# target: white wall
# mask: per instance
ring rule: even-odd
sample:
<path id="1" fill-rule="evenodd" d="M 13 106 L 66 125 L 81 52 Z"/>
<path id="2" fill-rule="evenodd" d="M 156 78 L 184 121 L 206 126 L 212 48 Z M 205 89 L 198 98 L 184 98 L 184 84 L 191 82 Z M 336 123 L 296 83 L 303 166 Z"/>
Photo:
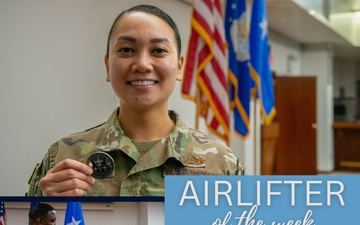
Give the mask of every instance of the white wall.
<path id="1" fill-rule="evenodd" d="M 279 76 L 297 76 L 301 75 L 301 48 L 300 44 L 292 41 L 288 39 L 274 31 L 270 30 L 269 34 L 271 50 L 271 53 L 273 57 L 273 61 L 271 67 L 274 72 Z"/>
<path id="2" fill-rule="evenodd" d="M 323 45 L 319 46 L 309 46 L 303 49 L 302 54 L 303 61 L 302 66 L 302 70 L 303 74 L 316 76 L 317 80 L 317 126 L 318 124 L 317 133 L 317 165 L 318 171 L 323 171 L 328 172 L 334 170 L 334 158 L 333 135 L 332 124 L 333 126 L 333 54 L 331 46 Z"/>

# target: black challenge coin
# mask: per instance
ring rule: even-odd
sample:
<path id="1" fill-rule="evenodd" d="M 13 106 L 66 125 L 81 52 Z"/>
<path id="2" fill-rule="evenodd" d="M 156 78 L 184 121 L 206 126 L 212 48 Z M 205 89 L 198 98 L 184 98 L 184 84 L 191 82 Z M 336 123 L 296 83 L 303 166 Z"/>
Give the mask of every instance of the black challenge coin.
<path id="1" fill-rule="evenodd" d="M 87 160 L 87 165 L 91 164 L 93 169 L 93 173 L 92 176 L 97 179 L 102 179 L 110 177 L 114 176 L 113 175 L 115 164 L 113 159 L 108 153 L 102 152 L 95 152 L 90 155 Z"/>

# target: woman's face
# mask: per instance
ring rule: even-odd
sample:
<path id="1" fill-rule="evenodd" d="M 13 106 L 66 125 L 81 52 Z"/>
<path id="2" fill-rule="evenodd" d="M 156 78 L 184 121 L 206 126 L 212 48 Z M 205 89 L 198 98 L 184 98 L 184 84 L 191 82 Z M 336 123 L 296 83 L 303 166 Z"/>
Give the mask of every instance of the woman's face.
<path id="1" fill-rule="evenodd" d="M 173 31 L 169 25 L 157 16 L 141 12 L 131 12 L 123 15 L 117 23 L 109 43 L 109 56 L 105 58 L 105 62 L 107 75 L 106 80 L 110 82 L 115 93 L 119 97 L 121 107 L 132 107 L 138 109 L 143 109 L 155 106 L 162 106 L 167 108 L 168 99 L 174 89 L 176 81 L 181 79 L 181 70 L 183 63 L 183 57 L 178 58 L 177 47 L 175 37 Z"/>

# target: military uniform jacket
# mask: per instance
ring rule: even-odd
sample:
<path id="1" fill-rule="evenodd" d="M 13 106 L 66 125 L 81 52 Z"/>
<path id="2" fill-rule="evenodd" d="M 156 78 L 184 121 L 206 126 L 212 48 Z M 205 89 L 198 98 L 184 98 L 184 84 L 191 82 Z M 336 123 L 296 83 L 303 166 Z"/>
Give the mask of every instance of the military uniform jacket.
<path id="1" fill-rule="evenodd" d="M 105 152 L 113 157 L 115 164 L 115 169 L 111 177 L 103 179 L 96 179 L 95 183 L 88 192 L 87 195 L 92 196 L 164 196 L 164 175 L 239 175 L 244 174 L 244 170 L 238 157 L 226 146 L 214 140 L 203 133 L 197 130 L 187 127 L 179 116 L 173 111 L 169 111 L 169 116 L 175 123 L 174 129 L 169 135 L 158 142 L 142 156 L 130 139 L 122 130 L 118 119 L 119 107 L 111 115 L 107 122 L 83 132 L 72 134 L 54 143 L 48 150 L 41 163 L 37 164 L 29 180 L 29 185 L 28 196 L 41 196 L 42 194 L 39 184 L 40 179 L 46 175 L 47 171 L 59 162 L 67 158 L 75 159 L 85 164 L 90 154 L 99 151 Z"/>

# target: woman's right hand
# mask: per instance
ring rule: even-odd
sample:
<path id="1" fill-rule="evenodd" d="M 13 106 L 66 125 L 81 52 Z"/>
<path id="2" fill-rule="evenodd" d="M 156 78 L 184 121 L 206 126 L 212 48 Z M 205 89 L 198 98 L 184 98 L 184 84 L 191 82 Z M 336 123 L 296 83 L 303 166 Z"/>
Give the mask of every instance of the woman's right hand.
<path id="1" fill-rule="evenodd" d="M 47 172 L 46 176 L 40 180 L 40 188 L 41 186 L 43 196 L 83 196 L 85 192 L 89 191 L 91 185 L 95 183 L 95 179 L 91 176 L 94 170 L 89 166 L 85 164 L 75 160 L 71 159 L 65 159 L 57 164 Z"/>

